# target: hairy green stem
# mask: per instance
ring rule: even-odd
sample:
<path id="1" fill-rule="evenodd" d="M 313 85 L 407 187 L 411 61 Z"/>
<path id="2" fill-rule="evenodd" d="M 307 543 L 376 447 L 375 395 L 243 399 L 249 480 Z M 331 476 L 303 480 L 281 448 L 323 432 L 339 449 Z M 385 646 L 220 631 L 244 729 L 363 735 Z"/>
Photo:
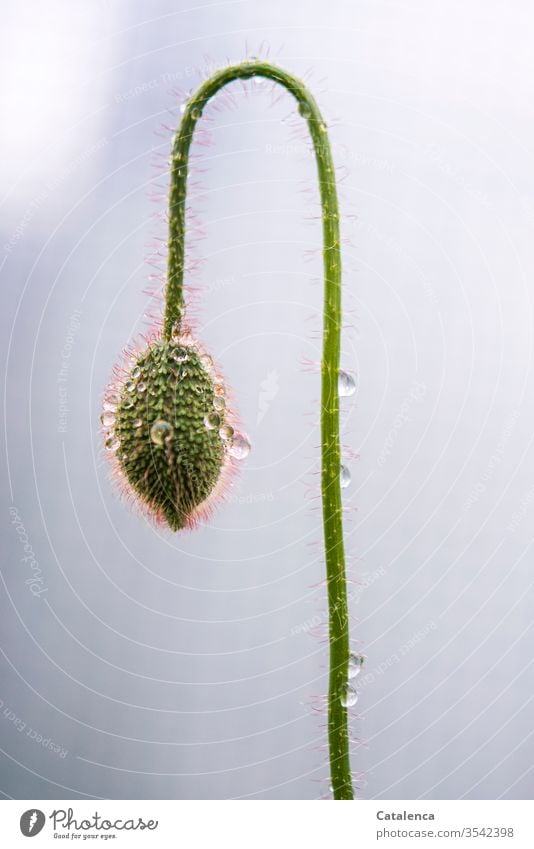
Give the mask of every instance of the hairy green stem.
<path id="1" fill-rule="evenodd" d="M 339 410 L 338 386 L 341 322 L 341 264 L 338 203 L 332 155 L 325 123 L 314 99 L 300 80 L 268 62 L 250 60 L 220 70 L 205 81 L 188 101 L 172 147 L 169 223 L 168 268 L 164 333 L 168 340 L 181 321 L 183 310 L 183 279 L 184 275 L 186 196 L 189 153 L 194 130 L 206 104 L 224 86 L 236 80 L 260 76 L 280 84 L 292 94 L 297 101 L 300 114 L 307 121 L 314 147 L 319 181 L 322 212 L 324 276 L 324 307 L 321 409 L 322 468 L 321 482 L 329 615 L 330 665 L 328 703 L 328 727 L 331 779 L 335 799 L 353 799 L 353 792 L 350 767 L 347 712 L 340 699 L 348 678 L 349 632 L 340 482 Z"/>

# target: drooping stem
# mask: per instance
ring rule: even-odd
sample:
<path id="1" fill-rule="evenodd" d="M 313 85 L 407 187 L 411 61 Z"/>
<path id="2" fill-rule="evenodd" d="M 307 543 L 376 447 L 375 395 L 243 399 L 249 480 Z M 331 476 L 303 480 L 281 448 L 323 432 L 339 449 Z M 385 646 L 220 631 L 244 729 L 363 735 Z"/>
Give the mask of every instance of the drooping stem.
<path id="1" fill-rule="evenodd" d="M 322 470 L 321 483 L 329 615 L 330 664 L 328 704 L 328 728 L 331 778 L 334 799 L 353 799 L 353 793 L 350 768 L 347 711 L 340 700 L 348 675 L 349 647 L 349 632 L 340 482 L 339 406 L 338 390 L 341 322 L 341 263 L 338 202 L 332 155 L 325 123 L 314 99 L 300 80 L 268 62 L 249 60 L 240 64 L 223 68 L 205 81 L 187 103 L 172 149 L 169 218 L 168 271 L 164 325 L 165 338 L 169 339 L 181 321 L 183 310 L 183 279 L 184 275 L 186 196 L 189 153 L 194 130 L 206 104 L 224 86 L 236 80 L 260 76 L 280 84 L 295 97 L 300 114 L 307 122 L 315 151 L 322 212 L 324 279 L 324 300 L 321 409 Z"/>

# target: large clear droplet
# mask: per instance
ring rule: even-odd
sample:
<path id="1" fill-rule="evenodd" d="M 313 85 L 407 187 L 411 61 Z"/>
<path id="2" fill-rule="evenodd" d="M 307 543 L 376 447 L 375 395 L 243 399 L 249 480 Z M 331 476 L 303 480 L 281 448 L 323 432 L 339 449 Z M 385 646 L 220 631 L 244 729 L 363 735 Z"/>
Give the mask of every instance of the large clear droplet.
<path id="1" fill-rule="evenodd" d="M 213 361 L 212 357 L 208 354 L 207 354 L 200 356 L 200 360 L 203 366 L 206 370 L 210 370 L 213 366 Z"/>
<path id="2" fill-rule="evenodd" d="M 204 423 L 207 430 L 215 430 L 220 424 L 220 416 L 215 412 L 206 415 L 204 419 Z"/>
<path id="3" fill-rule="evenodd" d="M 137 391 L 139 394 L 143 394 L 146 390 L 146 385 L 144 382 L 140 382 L 137 386 Z"/>
<path id="4" fill-rule="evenodd" d="M 343 687 L 340 695 L 340 699 L 341 705 L 345 708 L 351 707 L 355 705 L 358 699 L 358 695 L 356 691 L 350 684 L 346 683 Z"/>
<path id="5" fill-rule="evenodd" d="M 190 330 L 186 328 L 182 331 L 179 339 L 179 343 L 184 346 L 188 347 L 193 346 L 194 339 L 192 334 Z"/>
<path id="6" fill-rule="evenodd" d="M 177 363 L 185 363 L 188 359 L 188 354 L 179 348 L 174 350 L 171 356 L 173 360 Z"/>
<path id="7" fill-rule="evenodd" d="M 105 444 L 106 450 L 111 451 L 116 451 L 119 446 L 119 441 L 116 436 L 112 434 L 106 439 Z"/>
<path id="8" fill-rule="evenodd" d="M 224 397 L 220 396 L 215 396 L 214 399 L 213 403 L 215 410 L 221 411 L 225 409 L 226 403 Z"/>
<path id="9" fill-rule="evenodd" d="M 250 453 L 251 445 L 247 438 L 240 434 L 236 434 L 232 440 L 228 448 L 228 453 L 236 459 L 244 459 Z"/>
<path id="10" fill-rule="evenodd" d="M 311 115 L 311 110 L 312 112 L 310 105 L 306 102 L 300 102 L 298 108 L 299 113 L 302 117 L 307 118 Z"/>
<path id="11" fill-rule="evenodd" d="M 125 387 L 126 391 L 131 393 L 135 391 L 136 385 L 135 381 L 130 380 L 126 383 Z"/>
<path id="12" fill-rule="evenodd" d="M 349 469 L 345 466 L 341 465 L 340 468 L 340 484 L 341 488 L 346 488 L 350 485 L 351 481 L 351 474 Z"/>
<path id="13" fill-rule="evenodd" d="M 170 423 L 164 420 L 157 420 L 152 425 L 150 431 L 150 437 L 153 443 L 159 446 L 161 446 L 173 436 L 173 429 Z"/>
<path id="14" fill-rule="evenodd" d="M 223 441 L 227 441 L 231 439 L 234 435 L 234 429 L 229 425 L 223 425 L 219 431 L 219 435 Z"/>
<path id="15" fill-rule="evenodd" d="M 112 427 L 115 423 L 115 414 L 111 411 L 105 411 L 101 416 L 101 423 L 106 427 Z"/>
<path id="16" fill-rule="evenodd" d="M 103 403 L 103 410 L 108 411 L 115 412 L 118 404 L 119 404 L 120 400 L 119 396 L 116 394 L 112 394 L 107 396 Z"/>
<path id="17" fill-rule="evenodd" d="M 339 370 L 338 381 L 338 392 L 341 397 L 348 397 L 354 394 L 356 390 L 356 383 L 352 375 L 342 370 Z"/>
<path id="18" fill-rule="evenodd" d="M 361 671 L 361 667 L 364 661 L 363 656 L 352 653 L 349 655 L 348 666 L 348 678 L 353 679 L 357 677 Z"/>
<path id="19" fill-rule="evenodd" d="M 136 379 L 141 375 L 141 369 L 137 366 L 132 370 L 132 374 L 131 372 L 133 378 Z"/>

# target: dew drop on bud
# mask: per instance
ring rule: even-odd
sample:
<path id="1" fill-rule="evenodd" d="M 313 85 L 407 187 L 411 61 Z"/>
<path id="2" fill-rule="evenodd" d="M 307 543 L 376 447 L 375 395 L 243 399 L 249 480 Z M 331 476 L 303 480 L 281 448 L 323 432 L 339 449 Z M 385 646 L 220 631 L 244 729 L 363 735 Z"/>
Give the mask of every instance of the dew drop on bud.
<path id="1" fill-rule="evenodd" d="M 152 442 L 156 445 L 161 446 L 173 436 L 173 429 L 170 423 L 164 420 L 157 420 L 152 425 L 150 431 L 150 437 Z"/>
<path id="2" fill-rule="evenodd" d="M 146 390 L 146 385 L 144 382 L 140 382 L 137 386 L 137 390 L 138 394 L 143 394 Z"/>
<path id="3" fill-rule="evenodd" d="M 207 430 L 215 430 L 219 426 L 220 422 L 220 416 L 214 412 L 209 414 L 205 416 L 204 421 L 205 426 Z"/>
<path id="4" fill-rule="evenodd" d="M 341 397 L 348 397 L 353 395 L 356 390 L 356 383 L 353 376 L 342 370 L 339 370 L 338 381 L 338 392 Z"/>
<path id="5" fill-rule="evenodd" d="M 105 444 L 106 450 L 111 451 L 116 451 L 119 446 L 119 440 L 113 435 L 111 435 L 106 439 Z"/>
<path id="6" fill-rule="evenodd" d="M 134 381 L 131 380 L 126 383 L 125 388 L 127 392 L 134 392 L 136 385 Z"/>
<path id="7" fill-rule="evenodd" d="M 114 412 L 110 411 L 105 411 L 101 416 L 101 422 L 104 427 L 112 427 L 115 423 L 115 417 Z"/>
<path id="8" fill-rule="evenodd" d="M 135 366 L 131 373 L 133 379 L 137 379 L 141 374 L 141 369 L 138 367 L 140 366 Z"/>
<path id="9" fill-rule="evenodd" d="M 310 105 L 306 102 L 305 103 L 304 101 L 299 103 L 298 109 L 299 113 L 302 117 L 307 118 L 311 115 L 311 109 Z"/>
<path id="10" fill-rule="evenodd" d="M 341 488 L 346 488 L 350 485 L 351 481 L 351 475 L 350 470 L 346 467 L 342 465 L 340 467 L 340 484 Z"/>
<path id="11" fill-rule="evenodd" d="M 353 679 L 359 675 L 364 660 L 363 656 L 352 653 L 349 655 L 348 666 L 348 678 Z"/>
<path id="12" fill-rule="evenodd" d="M 232 440 L 231 444 L 229 446 L 228 451 L 230 455 L 237 459 L 244 459 L 250 453 L 251 447 L 250 443 L 247 438 L 240 434 L 237 434 Z"/>
<path id="13" fill-rule="evenodd" d="M 193 346 L 194 341 L 192 333 L 189 329 L 186 329 L 181 332 L 180 339 L 180 344 L 187 346 Z"/>
<path id="14" fill-rule="evenodd" d="M 112 394 L 107 396 L 103 403 L 103 410 L 108 411 L 115 412 L 118 404 L 119 404 L 120 400 L 119 396 L 116 394 Z"/>
<path id="15" fill-rule="evenodd" d="M 342 707 L 346 708 L 351 707 L 355 705 L 358 699 L 358 695 L 356 691 L 350 684 L 346 683 L 343 687 L 340 696 L 340 700 Z"/>
<path id="16" fill-rule="evenodd" d="M 213 403 L 214 405 L 215 410 L 221 411 L 225 409 L 226 403 L 224 397 L 220 396 L 215 396 Z"/>
<path id="17" fill-rule="evenodd" d="M 233 437 L 234 433 L 234 429 L 229 425 L 223 425 L 219 431 L 219 435 L 223 441 L 228 441 Z"/>

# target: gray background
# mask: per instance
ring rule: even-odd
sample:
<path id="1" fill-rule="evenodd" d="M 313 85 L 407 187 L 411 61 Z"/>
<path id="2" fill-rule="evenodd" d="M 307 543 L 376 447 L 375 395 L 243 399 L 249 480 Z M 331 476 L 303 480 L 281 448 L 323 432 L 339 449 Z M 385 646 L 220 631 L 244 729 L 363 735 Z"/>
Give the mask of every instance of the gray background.
<path id="1" fill-rule="evenodd" d="M 318 377 L 312 366 L 320 357 L 320 230 L 314 168 L 303 125 L 287 95 L 274 104 L 266 86 L 237 86 L 207 117 L 212 146 L 195 146 L 195 181 L 205 189 L 191 200 L 205 231 L 188 246 L 204 262 L 195 277 L 199 333 L 222 365 L 254 448 L 232 490 L 208 527 L 177 536 L 155 530 L 121 501 L 109 480 L 98 424 L 102 392 L 123 346 L 147 325 L 143 313 L 159 309 L 157 298 L 142 292 L 164 266 L 166 160 L 179 103 L 210 66 L 265 54 L 309 80 L 330 126 L 342 196 L 345 280 L 344 365 L 358 374 L 358 393 L 343 402 L 343 441 L 354 481 L 345 494 L 354 647 L 367 654 L 358 704 L 351 712 L 357 786 L 369 798 L 532 798 L 532 521 L 534 510 L 532 303 L 534 209 L 532 11 L 528 2 L 438 0 L 298 2 L 103 2 L 10 4 L 3 12 L 2 45 L 1 351 L 6 364 L 1 638 L 0 787 L 6 798 L 319 798 L 328 796 L 323 700 L 326 687 L 325 603 L 318 489 Z M 40 596 L 33 596 L 18 534 L 25 531 L 41 572 Z"/>

